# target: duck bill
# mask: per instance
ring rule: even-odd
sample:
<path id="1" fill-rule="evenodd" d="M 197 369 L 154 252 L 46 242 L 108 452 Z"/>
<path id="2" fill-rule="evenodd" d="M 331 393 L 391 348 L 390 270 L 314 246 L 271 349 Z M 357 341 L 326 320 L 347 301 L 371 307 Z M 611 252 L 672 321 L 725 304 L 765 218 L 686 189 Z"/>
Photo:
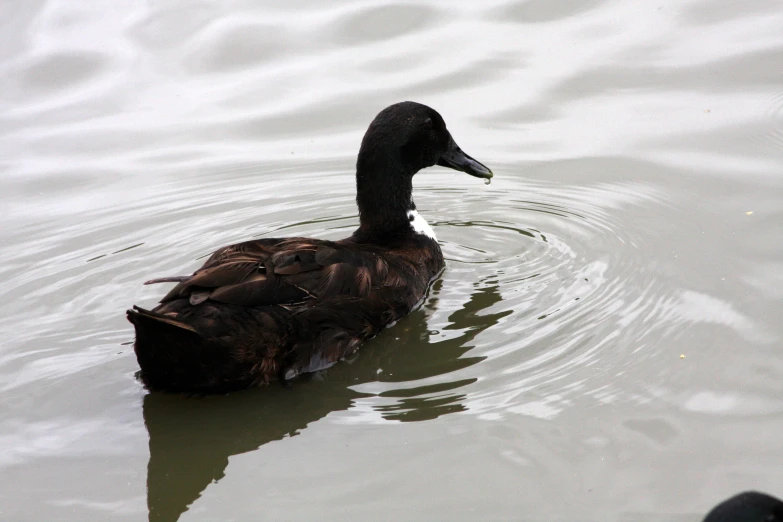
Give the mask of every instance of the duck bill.
<path id="1" fill-rule="evenodd" d="M 465 153 L 452 141 L 448 151 L 442 155 L 437 164 L 437 165 L 449 168 L 466 173 L 479 178 L 489 179 L 493 177 L 492 171 L 487 167 Z"/>

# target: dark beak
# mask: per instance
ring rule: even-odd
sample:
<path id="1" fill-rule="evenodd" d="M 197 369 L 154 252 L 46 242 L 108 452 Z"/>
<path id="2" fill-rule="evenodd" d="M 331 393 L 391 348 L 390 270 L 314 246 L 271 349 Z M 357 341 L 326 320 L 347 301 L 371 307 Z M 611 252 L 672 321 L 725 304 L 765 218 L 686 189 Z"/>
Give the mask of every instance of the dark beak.
<path id="1" fill-rule="evenodd" d="M 453 140 L 450 140 L 449 150 L 441 156 L 436 165 L 447 167 L 455 170 L 464 172 L 479 178 L 489 179 L 493 177 L 492 171 L 487 167 L 478 161 L 474 159 L 462 151 Z"/>

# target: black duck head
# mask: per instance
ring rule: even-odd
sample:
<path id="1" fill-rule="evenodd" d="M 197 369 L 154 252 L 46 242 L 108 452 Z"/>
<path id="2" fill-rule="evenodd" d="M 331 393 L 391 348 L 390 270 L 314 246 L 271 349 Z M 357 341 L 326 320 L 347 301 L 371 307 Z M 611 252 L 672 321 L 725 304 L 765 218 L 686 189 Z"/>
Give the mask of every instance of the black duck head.
<path id="1" fill-rule="evenodd" d="M 380 161 L 387 166 L 394 165 L 396 173 L 412 176 L 423 168 L 438 165 L 464 172 L 479 178 L 490 179 L 494 175 L 490 169 L 461 150 L 447 129 L 444 120 L 438 112 L 428 106 L 414 102 L 408 101 L 394 104 L 381 111 L 371 123 L 363 139 L 359 154 L 357 167 L 377 168 Z"/>
<path id="2" fill-rule="evenodd" d="M 437 111 L 425 105 L 408 101 L 392 105 L 384 109 L 375 117 L 364 136 L 358 156 L 356 177 L 357 189 L 357 201 L 361 221 L 360 237 L 377 239 L 402 234 L 410 228 L 411 211 L 416 209 L 412 196 L 412 178 L 420 170 L 437 164 L 481 178 L 490 179 L 493 175 L 491 170 L 462 151 L 449 132 L 443 119 Z"/>

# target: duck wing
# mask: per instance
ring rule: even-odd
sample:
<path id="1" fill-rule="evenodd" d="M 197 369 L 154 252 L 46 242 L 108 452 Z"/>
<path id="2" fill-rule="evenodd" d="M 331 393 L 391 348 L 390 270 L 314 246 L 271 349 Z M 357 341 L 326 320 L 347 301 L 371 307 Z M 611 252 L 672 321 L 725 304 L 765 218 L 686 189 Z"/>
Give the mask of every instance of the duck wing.
<path id="1" fill-rule="evenodd" d="M 135 307 L 127 313 L 136 330 L 135 352 L 141 368 L 141 378 L 150 389 L 204 393 L 223 392 L 268 382 L 275 378 L 290 379 L 300 374 L 327 368 L 357 348 L 362 341 L 377 334 L 382 328 L 404 316 L 424 295 L 430 279 L 442 265 L 440 250 L 423 248 L 416 243 L 389 247 L 355 242 L 350 239 L 335 242 L 302 238 L 254 240 L 217 250 L 193 275 L 162 278 L 150 282 L 169 281 L 178 283 L 152 311 Z"/>
<path id="2" fill-rule="evenodd" d="M 364 244 L 361 249 L 351 242 L 335 242 L 302 238 L 254 240 L 222 248 L 214 253 L 192 276 L 169 277 L 151 280 L 145 284 L 164 282 L 179 282 L 160 302 L 166 303 L 186 297 L 194 307 L 207 300 L 246 307 L 270 305 L 292 305 L 315 299 L 320 299 L 341 295 L 363 297 L 368 295 L 371 289 L 388 283 L 389 268 L 379 249 L 369 249 Z"/>

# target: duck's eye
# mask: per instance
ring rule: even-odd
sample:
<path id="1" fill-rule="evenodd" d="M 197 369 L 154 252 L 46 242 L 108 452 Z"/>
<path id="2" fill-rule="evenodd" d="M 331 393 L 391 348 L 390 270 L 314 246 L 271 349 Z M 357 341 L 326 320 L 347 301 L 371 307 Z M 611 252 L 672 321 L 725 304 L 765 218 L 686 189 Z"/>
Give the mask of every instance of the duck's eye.
<path id="1" fill-rule="evenodd" d="M 431 118 L 429 117 L 427 117 L 423 122 L 424 126 L 428 127 L 432 127 L 433 123 Z"/>

